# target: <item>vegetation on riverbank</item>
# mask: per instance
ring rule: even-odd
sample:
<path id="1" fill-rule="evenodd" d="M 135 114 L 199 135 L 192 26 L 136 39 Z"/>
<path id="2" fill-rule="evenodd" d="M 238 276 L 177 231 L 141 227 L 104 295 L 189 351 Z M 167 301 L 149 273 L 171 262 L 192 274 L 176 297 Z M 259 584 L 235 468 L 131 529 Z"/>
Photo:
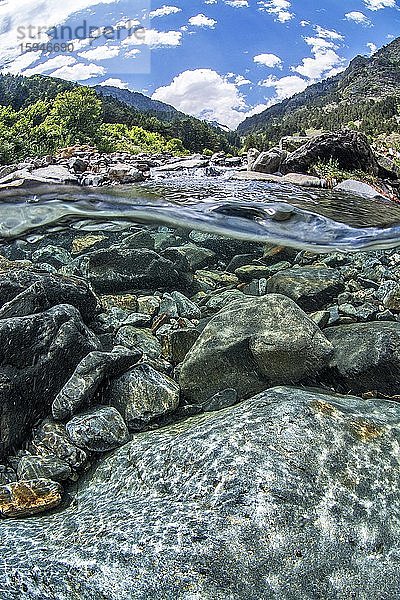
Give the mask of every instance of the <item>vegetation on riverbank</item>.
<path id="1" fill-rule="evenodd" d="M 218 151 L 235 152 L 238 148 L 238 137 L 234 133 L 228 134 L 205 122 L 179 113 L 167 117 L 151 112 L 140 112 L 110 96 L 100 96 L 95 90 L 48 77 L 36 76 L 29 78 L 1 75 L 0 80 L 0 165 L 21 161 L 28 156 L 42 156 L 56 153 L 60 148 L 77 144 L 88 144 L 106 152 L 125 151 L 136 153 L 145 152 L 149 153 L 170 152 L 176 155 L 185 155 L 191 152 L 201 152 L 206 149 L 212 153 Z"/>

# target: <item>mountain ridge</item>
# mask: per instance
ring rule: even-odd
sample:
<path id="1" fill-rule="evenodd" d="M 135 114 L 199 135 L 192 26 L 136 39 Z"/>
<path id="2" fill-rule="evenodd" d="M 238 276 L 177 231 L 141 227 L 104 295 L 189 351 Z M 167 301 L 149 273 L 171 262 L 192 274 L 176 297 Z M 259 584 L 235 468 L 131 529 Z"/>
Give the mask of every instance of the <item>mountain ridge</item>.
<path id="1" fill-rule="evenodd" d="M 347 124 L 346 120 L 355 121 L 369 116 L 374 117 L 373 102 L 380 109 L 389 98 L 400 98 L 400 37 L 378 50 L 372 57 L 357 56 L 352 60 L 346 70 L 330 78 L 311 85 L 306 90 L 270 107 L 264 111 L 246 119 L 238 125 L 237 132 L 241 135 L 256 133 L 266 133 L 272 138 L 297 132 L 301 129 L 319 128 L 324 120 L 321 108 L 328 113 L 338 109 L 336 118 L 327 119 L 327 129 L 334 129 Z M 389 119 L 395 116 L 390 106 L 384 106 Z M 303 114 L 306 110 L 310 114 Z"/>

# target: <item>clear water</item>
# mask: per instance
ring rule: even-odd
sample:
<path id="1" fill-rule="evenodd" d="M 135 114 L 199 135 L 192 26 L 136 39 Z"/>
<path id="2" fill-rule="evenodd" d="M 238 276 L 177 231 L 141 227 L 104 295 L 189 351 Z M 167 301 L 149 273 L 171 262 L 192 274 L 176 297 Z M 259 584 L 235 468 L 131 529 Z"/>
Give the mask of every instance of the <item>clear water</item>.
<path id="1" fill-rule="evenodd" d="M 232 181 L 222 177 L 208 178 L 200 171 L 194 176 L 174 176 L 133 186 L 92 189 L 61 188 L 48 187 L 0 192 L 0 235 L 3 240 L 21 238 L 37 233 L 68 227 L 90 231 L 103 230 L 123 230 L 134 223 L 159 224 L 203 231 L 239 239 L 271 243 L 319 252 L 372 250 L 394 247 L 400 244 L 400 205 L 379 199 L 369 200 L 329 190 L 304 189 L 294 186 L 271 184 L 263 182 Z"/>

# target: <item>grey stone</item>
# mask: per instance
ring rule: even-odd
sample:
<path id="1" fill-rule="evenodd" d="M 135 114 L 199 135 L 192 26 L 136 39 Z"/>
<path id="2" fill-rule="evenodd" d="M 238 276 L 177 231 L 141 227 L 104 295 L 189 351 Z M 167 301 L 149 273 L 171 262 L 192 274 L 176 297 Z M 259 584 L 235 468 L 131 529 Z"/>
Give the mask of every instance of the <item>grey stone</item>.
<path id="1" fill-rule="evenodd" d="M 286 159 L 287 155 L 287 151 L 281 150 L 278 146 L 265 152 L 260 153 L 254 162 L 251 170 L 258 172 L 269 174 L 273 174 L 279 172 L 282 162 Z"/>
<path id="2" fill-rule="evenodd" d="M 140 328 L 129 325 L 125 325 L 119 329 L 116 338 L 116 343 L 132 350 L 140 350 L 145 356 L 153 358 L 160 358 L 162 351 L 160 343 L 156 337 L 152 333 L 151 329 Z"/>
<path id="3" fill-rule="evenodd" d="M 277 383 L 292 383 L 316 373 L 326 365 L 332 352 L 332 347 L 316 325 L 293 301 L 283 296 L 271 294 L 260 298 L 247 297 L 221 310 L 208 324 L 180 367 L 179 379 L 184 396 L 190 401 L 197 404 L 202 403 L 224 389 L 233 388 L 237 390 L 240 400 Z"/>
<path id="4" fill-rule="evenodd" d="M 326 329 L 324 332 L 332 344 L 335 350 L 331 362 L 331 375 L 329 379 L 346 386 L 347 390 L 357 394 L 374 391 L 388 396 L 399 395 L 400 385 L 400 323 L 394 322 L 371 322 L 339 326 Z"/>
<path id="5" fill-rule="evenodd" d="M 72 474 L 72 470 L 69 464 L 56 456 L 45 456 L 25 455 L 19 460 L 17 472 L 19 480 L 48 479 L 55 481 L 63 481 L 68 479 Z"/>
<path id="6" fill-rule="evenodd" d="M 236 389 L 228 388 L 217 393 L 213 396 L 202 405 L 203 410 L 206 412 L 216 411 L 224 409 L 230 407 L 234 405 L 238 402 L 238 393 Z"/>
<path id="7" fill-rule="evenodd" d="M 201 319 L 201 312 L 198 306 L 180 292 L 172 291 L 171 295 L 175 302 L 177 309 L 179 317 L 190 319 Z"/>
<path id="8" fill-rule="evenodd" d="M 186 273 L 178 272 L 173 263 L 150 250 L 120 248 L 119 246 L 113 246 L 109 248 L 95 251 L 87 255 L 86 271 L 89 281 L 97 291 L 104 293 L 113 293 L 137 289 L 141 290 L 152 289 L 179 289 L 190 284 L 190 278 Z"/>
<path id="9" fill-rule="evenodd" d="M 192 270 L 200 269 L 212 265 L 216 259 L 216 253 L 212 250 L 198 246 L 195 244 L 190 243 L 182 246 L 174 247 L 170 247 L 163 251 L 162 255 L 173 262 L 179 261 L 182 257 L 185 259 Z"/>
<path id="10" fill-rule="evenodd" d="M 88 457 L 86 452 L 72 443 L 66 431 L 65 425 L 46 419 L 39 426 L 34 432 L 33 438 L 29 448 L 34 454 L 50 460 L 56 457 L 67 463 L 71 468 L 73 473 L 77 473 L 83 469 L 87 461 Z"/>
<path id="11" fill-rule="evenodd" d="M 305 310 L 315 311 L 322 309 L 335 298 L 344 290 L 344 283 L 336 270 L 328 268 L 314 268 L 300 267 L 282 271 L 272 276 L 267 283 L 267 289 L 268 293 L 273 293 L 284 294 L 296 302 L 299 306 Z"/>
<path id="12" fill-rule="evenodd" d="M 11 447 L 18 447 L 30 432 L 32 426 L 37 420 L 46 416 L 56 395 L 70 378 L 80 360 L 90 352 L 99 348 L 100 343 L 91 331 L 85 326 L 77 309 L 68 305 L 59 305 L 45 312 L 27 316 L 0 320 L 0 457 L 8 453 Z"/>
<path id="13" fill-rule="evenodd" d="M 198 330 L 194 328 L 181 328 L 177 329 L 172 329 L 162 333 L 158 334 L 161 344 L 163 357 L 170 361 L 175 365 L 181 363 L 184 359 L 197 340 L 200 334 Z"/>
<path id="14" fill-rule="evenodd" d="M 79 183 L 78 179 L 75 175 L 71 174 L 67 168 L 60 165 L 52 165 L 45 167 L 32 170 L 32 175 L 35 177 L 46 180 L 51 183 L 62 184 L 75 184 Z"/>
<path id="15" fill-rule="evenodd" d="M 180 392 L 179 385 L 169 377 L 160 373 L 148 365 L 144 364 L 135 367 L 128 372 L 112 381 L 106 390 L 105 399 L 121 413 L 130 430 L 139 431 L 155 418 L 174 411 L 179 406 Z"/>
<path id="16" fill-rule="evenodd" d="M 96 406 L 73 417 L 66 425 L 66 430 L 73 443 L 80 447 L 93 452 L 103 452 L 114 449 L 125 444 L 129 439 L 129 434 L 125 423 L 120 413 L 114 407 L 108 406 Z"/>
<path id="17" fill-rule="evenodd" d="M 368 184 L 355 180 L 348 179 L 342 182 L 335 186 L 334 190 L 337 191 L 348 192 L 364 198 L 372 198 L 383 197 L 375 188 Z"/>
<path id="18" fill-rule="evenodd" d="M 378 165 L 368 141 L 365 135 L 351 130 L 343 130 L 341 131 L 324 133 L 313 138 L 308 142 L 297 150 L 291 153 L 282 164 L 282 172 L 287 173 L 307 173 L 316 164 L 320 161 L 328 162 L 331 159 L 337 162 L 339 167 L 348 171 L 355 170 L 359 170 L 376 175 L 378 172 Z"/>
<path id="19" fill-rule="evenodd" d="M 128 369 L 136 363 L 141 358 L 142 352 L 130 350 L 122 346 L 117 346 L 110 352 L 103 352 L 97 351 L 89 353 L 77 366 L 71 377 L 58 394 L 52 404 L 52 412 L 54 419 L 61 420 L 69 418 L 83 406 L 89 404 L 99 387 L 107 377 L 114 376 Z"/>
<path id="20" fill-rule="evenodd" d="M 72 504 L 57 513 L 21 522 L 1 520 L 2 560 L 8 569 L 0 569 L 1 600 L 15 600 L 16 586 L 29 591 L 18 595 L 27 600 L 49 597 L 49 590 L 56 590 L 57 600 L 116 598 L 127 600 L 190 600 L 197 598 L 212 600 L 297 600 L 398 599 L 400 586 L 400 573 L 398 568 L 399 530 L 398 448 L 400 409 L 399 403 L 327 395 L 293 388 L 277 388 L 221 412 L 206 413 L 176 425 L 138 435 L 130 443 L 106 457 L 82 482 Z"/>

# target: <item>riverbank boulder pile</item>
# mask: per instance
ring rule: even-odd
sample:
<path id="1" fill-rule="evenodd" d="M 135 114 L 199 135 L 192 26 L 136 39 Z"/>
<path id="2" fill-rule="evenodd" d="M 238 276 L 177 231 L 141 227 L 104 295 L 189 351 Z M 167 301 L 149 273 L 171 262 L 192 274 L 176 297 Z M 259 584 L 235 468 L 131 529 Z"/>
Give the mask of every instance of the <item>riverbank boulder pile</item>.
<path id="1" fill-rule="evenodd" d="M 133 155 L 127 152 L 101 153 L 89 146 L 76 146 L 64 149 L 56 156 L 26 158 L 25 162 L 0 167 L 0 191 L 4 190 L 51 185 L 96 187 L 137 184 L 152 179 L 158 179 L 201 170 L 204 176 L 211 177 L 222 176 L 240 180 L 261 181 L 305 187 L 337 187 L 337 191 L 343 191 L 366 197 L 384 196 L 398 198 L 400 189 L 400 168 L 392 157 L 373 150 L 364 134 L 349 130 L 335 131 L 309 137 L 288 136 L 281 139 L 279 145 L 267 151 L 250 149 L 246 156 L 232 157 L 218 151 L 211 157 L 199 154 L 183 157 L 175 157 L 169 153 Z M 317 176 L 313 168 L 319 163 L 332 164 L 348 173 L 355 172 L 354 178 L 339 182 L 333 178 Z M 359 181 L 361 174 L 367 181 Z"/>

